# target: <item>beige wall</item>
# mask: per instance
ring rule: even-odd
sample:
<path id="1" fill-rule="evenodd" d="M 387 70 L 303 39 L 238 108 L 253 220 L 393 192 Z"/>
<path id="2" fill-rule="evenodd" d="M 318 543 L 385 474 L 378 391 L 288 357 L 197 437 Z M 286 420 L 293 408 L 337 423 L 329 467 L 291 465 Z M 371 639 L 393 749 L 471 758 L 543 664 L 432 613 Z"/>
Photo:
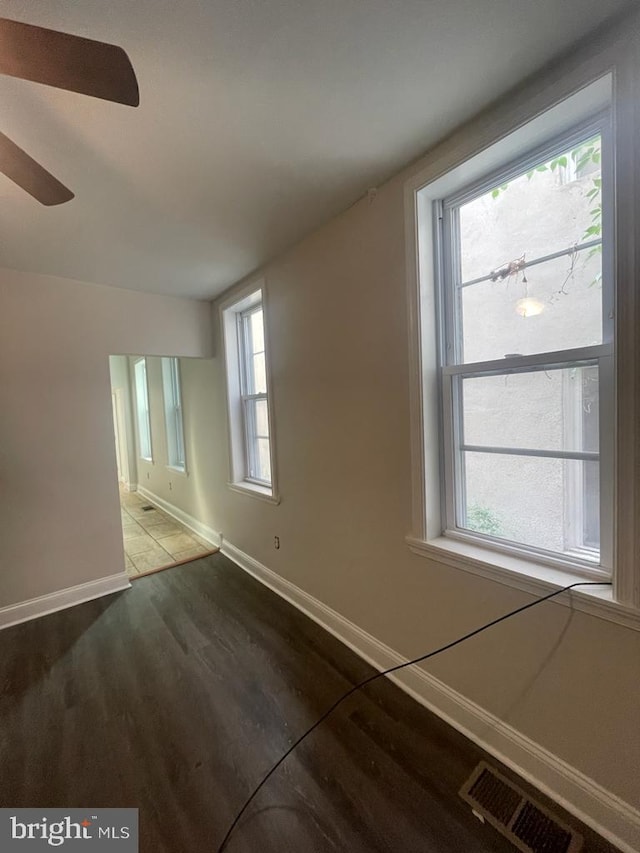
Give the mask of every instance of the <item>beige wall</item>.
<path id="1" fill-rule="evenodd" d="M 516 590 L 410 553 L 403 537 L 412 530 L 408 345 L 403 186 L 410 169 L 381 188 L 372 204 L 364 200 L 263 269 L 267 288 L 267 322 L 272 369 L 278 476 L 282 500 L 278 507 L 227 488 L 226 416 L 220 404 L 203 413 L 211 439 L 201 447 L 205 520 L 230 542 L 406 656 L 421 654 L 532 599 Z M 428 663 L 428 671 L 630 803 L 640 803 L 640 632 L 550 602 L 498 627 Z M 416 168 L 430 167 L 435 176 L 512 126 L 518 105 L 503 105 L 497 115 L 471 124 L 427 156 Z M 210 375 L 208 367 L 192 379 L 218 400 L 223 397 L 223 362 L 217 357 Z M 550 81 L 559 91 L 582 78 L 571 69 Z M 542 84 L 528 90 L 533 102 L 544 104 L 548 96 Z M 273 535 L 280 536 L 281 550 L 274 550 Z M 608 59 L 593 62 L 602 71 Z"/>
<path id="2" fill-rule="evenodd" d="M 0 385 L 2 392 L 2 416 L 0 420 L 0 607 L 124 571 L 121 535 L 108 358 L 111 353 L 141 352 L 199 356 L 211 356 L 211 328 L 209 304 L 68 281 L 63 279 L 0 271 Z"/>

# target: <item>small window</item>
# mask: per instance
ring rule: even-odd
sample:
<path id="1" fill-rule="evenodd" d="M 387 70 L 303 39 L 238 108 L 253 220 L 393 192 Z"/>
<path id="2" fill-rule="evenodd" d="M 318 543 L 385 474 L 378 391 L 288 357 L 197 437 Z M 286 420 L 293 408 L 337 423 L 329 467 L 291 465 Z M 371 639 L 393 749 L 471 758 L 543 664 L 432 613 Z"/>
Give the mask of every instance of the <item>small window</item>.
<path id="1" fill-rule="evenodd" d="M 261 303 L 238 314 L 242 389 L 241 393 L 244 433 L 247 455 L 247 479 L 267 486 L 271 486 L 271 473 L 269 423 L 267 397 L 263 310 Z"/>
<path id="2" fill-rule="evenodd" d="M 508 165 L 472 187 L 435 204 L 441 231 L 440 285 L 441 393 L 444 470 L 444 527 L 449 535 L 473 539 L 480 544 L 505 547 L 590 571 L 611 572 L 612 508 L 603 496 L 612 495 L 613 465 L 601 452 L 602 436 L 607 444 L 614 430 L 612 407 L 606 403 L 613 395 L 613 284 L 610 266 L 612 235 L 608 205 L 610 167 L 606 115 Z"/>
<path id="3" fill-rule="evenodd" d="M 274 497 L 273 450 L 270 401 L 268 387 L 269 382 L 263 299 L 260 289 L 234 302 L 223 310 L 231 448 L 232 485 L 263 496 Z"/>
<path id="4" fill-rule="evenodd" d="M 164 393 L 165 421 L 167 441 L 168 462 L 169 466 L 181 471 L 186 471 L 183 417 L 179 362 L 178 358 L 173 357 L 169 358 L 165 357 L 162 361 L 163 387 Z"/>
<path id="5" fill-rule="evenodd" d="M 135 362 L 134 370 L 138 435 L 140 457 L 146 461 L 152 462 L 152 453 L 149 404 L 146 364 L 146 359 L 142 358 Z"/>

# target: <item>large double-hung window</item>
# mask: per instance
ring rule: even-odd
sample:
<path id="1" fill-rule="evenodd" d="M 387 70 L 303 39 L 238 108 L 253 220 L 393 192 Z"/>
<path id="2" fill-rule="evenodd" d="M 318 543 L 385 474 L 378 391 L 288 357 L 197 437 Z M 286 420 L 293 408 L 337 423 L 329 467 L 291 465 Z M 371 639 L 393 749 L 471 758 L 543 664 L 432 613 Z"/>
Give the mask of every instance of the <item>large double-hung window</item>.
<path id="1" fill-rule="evenodd" d="M 439 371 L 443 473 L 443 528 L 449 536 L 576 569 L 587 575 L 602 576 L 611 572 L 613 556 L 613 476 L 614 390 L 613 351 L 612 174 L 608 111 L 529 151 L 471 185 L 435 203 L 434 220 L 438 223 Z"/>

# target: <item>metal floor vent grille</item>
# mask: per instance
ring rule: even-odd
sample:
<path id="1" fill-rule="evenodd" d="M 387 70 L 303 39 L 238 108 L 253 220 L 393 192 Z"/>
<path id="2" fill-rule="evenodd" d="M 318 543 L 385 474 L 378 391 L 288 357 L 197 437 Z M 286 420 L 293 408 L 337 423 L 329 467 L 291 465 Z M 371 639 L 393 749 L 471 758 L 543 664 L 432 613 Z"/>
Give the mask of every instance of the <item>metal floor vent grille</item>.
<path id="1" fill-rule="evenodd" d="M 155 510 L 155 507 L 151 505 L 144 505 L 146 506 L 142 506 L 142 510 L 146 512 L 150 511 Z"/>
<path id="2" fill-rule="evenodd" d="M 500 773 L 482 761 L 461 789 L 460 796 L 471 805 L 474 812 L 485 819 L 524 853 L 578 853 L 583 847 L 583 838 Z"/>

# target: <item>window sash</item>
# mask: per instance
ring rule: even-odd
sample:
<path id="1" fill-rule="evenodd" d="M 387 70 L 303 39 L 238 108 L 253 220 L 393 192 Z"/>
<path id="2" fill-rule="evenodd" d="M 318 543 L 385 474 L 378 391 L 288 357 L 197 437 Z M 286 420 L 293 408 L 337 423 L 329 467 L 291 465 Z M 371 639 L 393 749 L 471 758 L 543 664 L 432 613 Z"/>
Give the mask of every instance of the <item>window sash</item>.
<path id="1" fill-rule="evenodd" d="M 267 486 L 271 486 L 271 481 L 259 476 L 260 465 L 259 460 L 259 439 L 271 440 L 269 434 L 265 435 L 258 433 L 255 414 L 256 408 L 255 403 L 261 401 L 268 402 L 266 393 L 259 394 L 243 395 L 241 399 L 243 418 L 247 466 L 246 477 L 248 481 Z"/>
<path id="2" fill-rule="evenodd" d="M 256 383 L 253 365 L 253 356 L 265 353 L 264 349 L 253 353 L 253 342 L 251 326 L 252 316 L 257 313 L 262 313 L 262 303 L 261 302 L 238 314 L 239 332 L 238 336 L 240 351 L 241 377 L 242 395 L 250 395 L 256 393 Z"/>
<path id="3" fill-rule="evenodd" d="M 613 333 L 614 328 L 612 143 L 607 112 L 556 138 L 457 194 L 435 204 L 434 222 L 439 223 L 436 265 L 439 284 L 437 297 L 439 370 L 441 439 L 444 480 L 443 497 L 443 532 L 450 537 L 487 545 L 496 550 L 522 555 L 552 566 L 566 566 L 587 576 L 610 577 L 613 565 L 613 513 L 614 475 L 613 424 L 614 398 Z M 602 344 L 523 356 L 517 356 L 465 364 L 462 358 L 461 299 L 462 289 L 489 279 L 489 275 L 463 282 L 460 273 L 460 240 L 459 207 L 494 187 L 522 175 L 533 165 L 554 157 L 595 134 L 601 135 L 602 161 L 602 238 L 577 246 L 580 251 L 602 243 Z M 459 527 L 465 500 L 464 453 L 473 450 L 508 455 L 520 455 L 599 462 L 600 486 L 600 562 L 594 566 L 593 549 L 588 547 L 571 549 L 571 553 L 551 551 Z M 562 451 L 541 451 L 516 448 L 465 445 L 463 431 L 462 383 L 464 378 L 531 372 L 545 367 L 568 368 L 597 364 L 599 371 L 600 396 L 599 405 L 600 445 L 598 453 Z M 568 253 L 559 252 L 528 261 L 525 268 Z"/>

